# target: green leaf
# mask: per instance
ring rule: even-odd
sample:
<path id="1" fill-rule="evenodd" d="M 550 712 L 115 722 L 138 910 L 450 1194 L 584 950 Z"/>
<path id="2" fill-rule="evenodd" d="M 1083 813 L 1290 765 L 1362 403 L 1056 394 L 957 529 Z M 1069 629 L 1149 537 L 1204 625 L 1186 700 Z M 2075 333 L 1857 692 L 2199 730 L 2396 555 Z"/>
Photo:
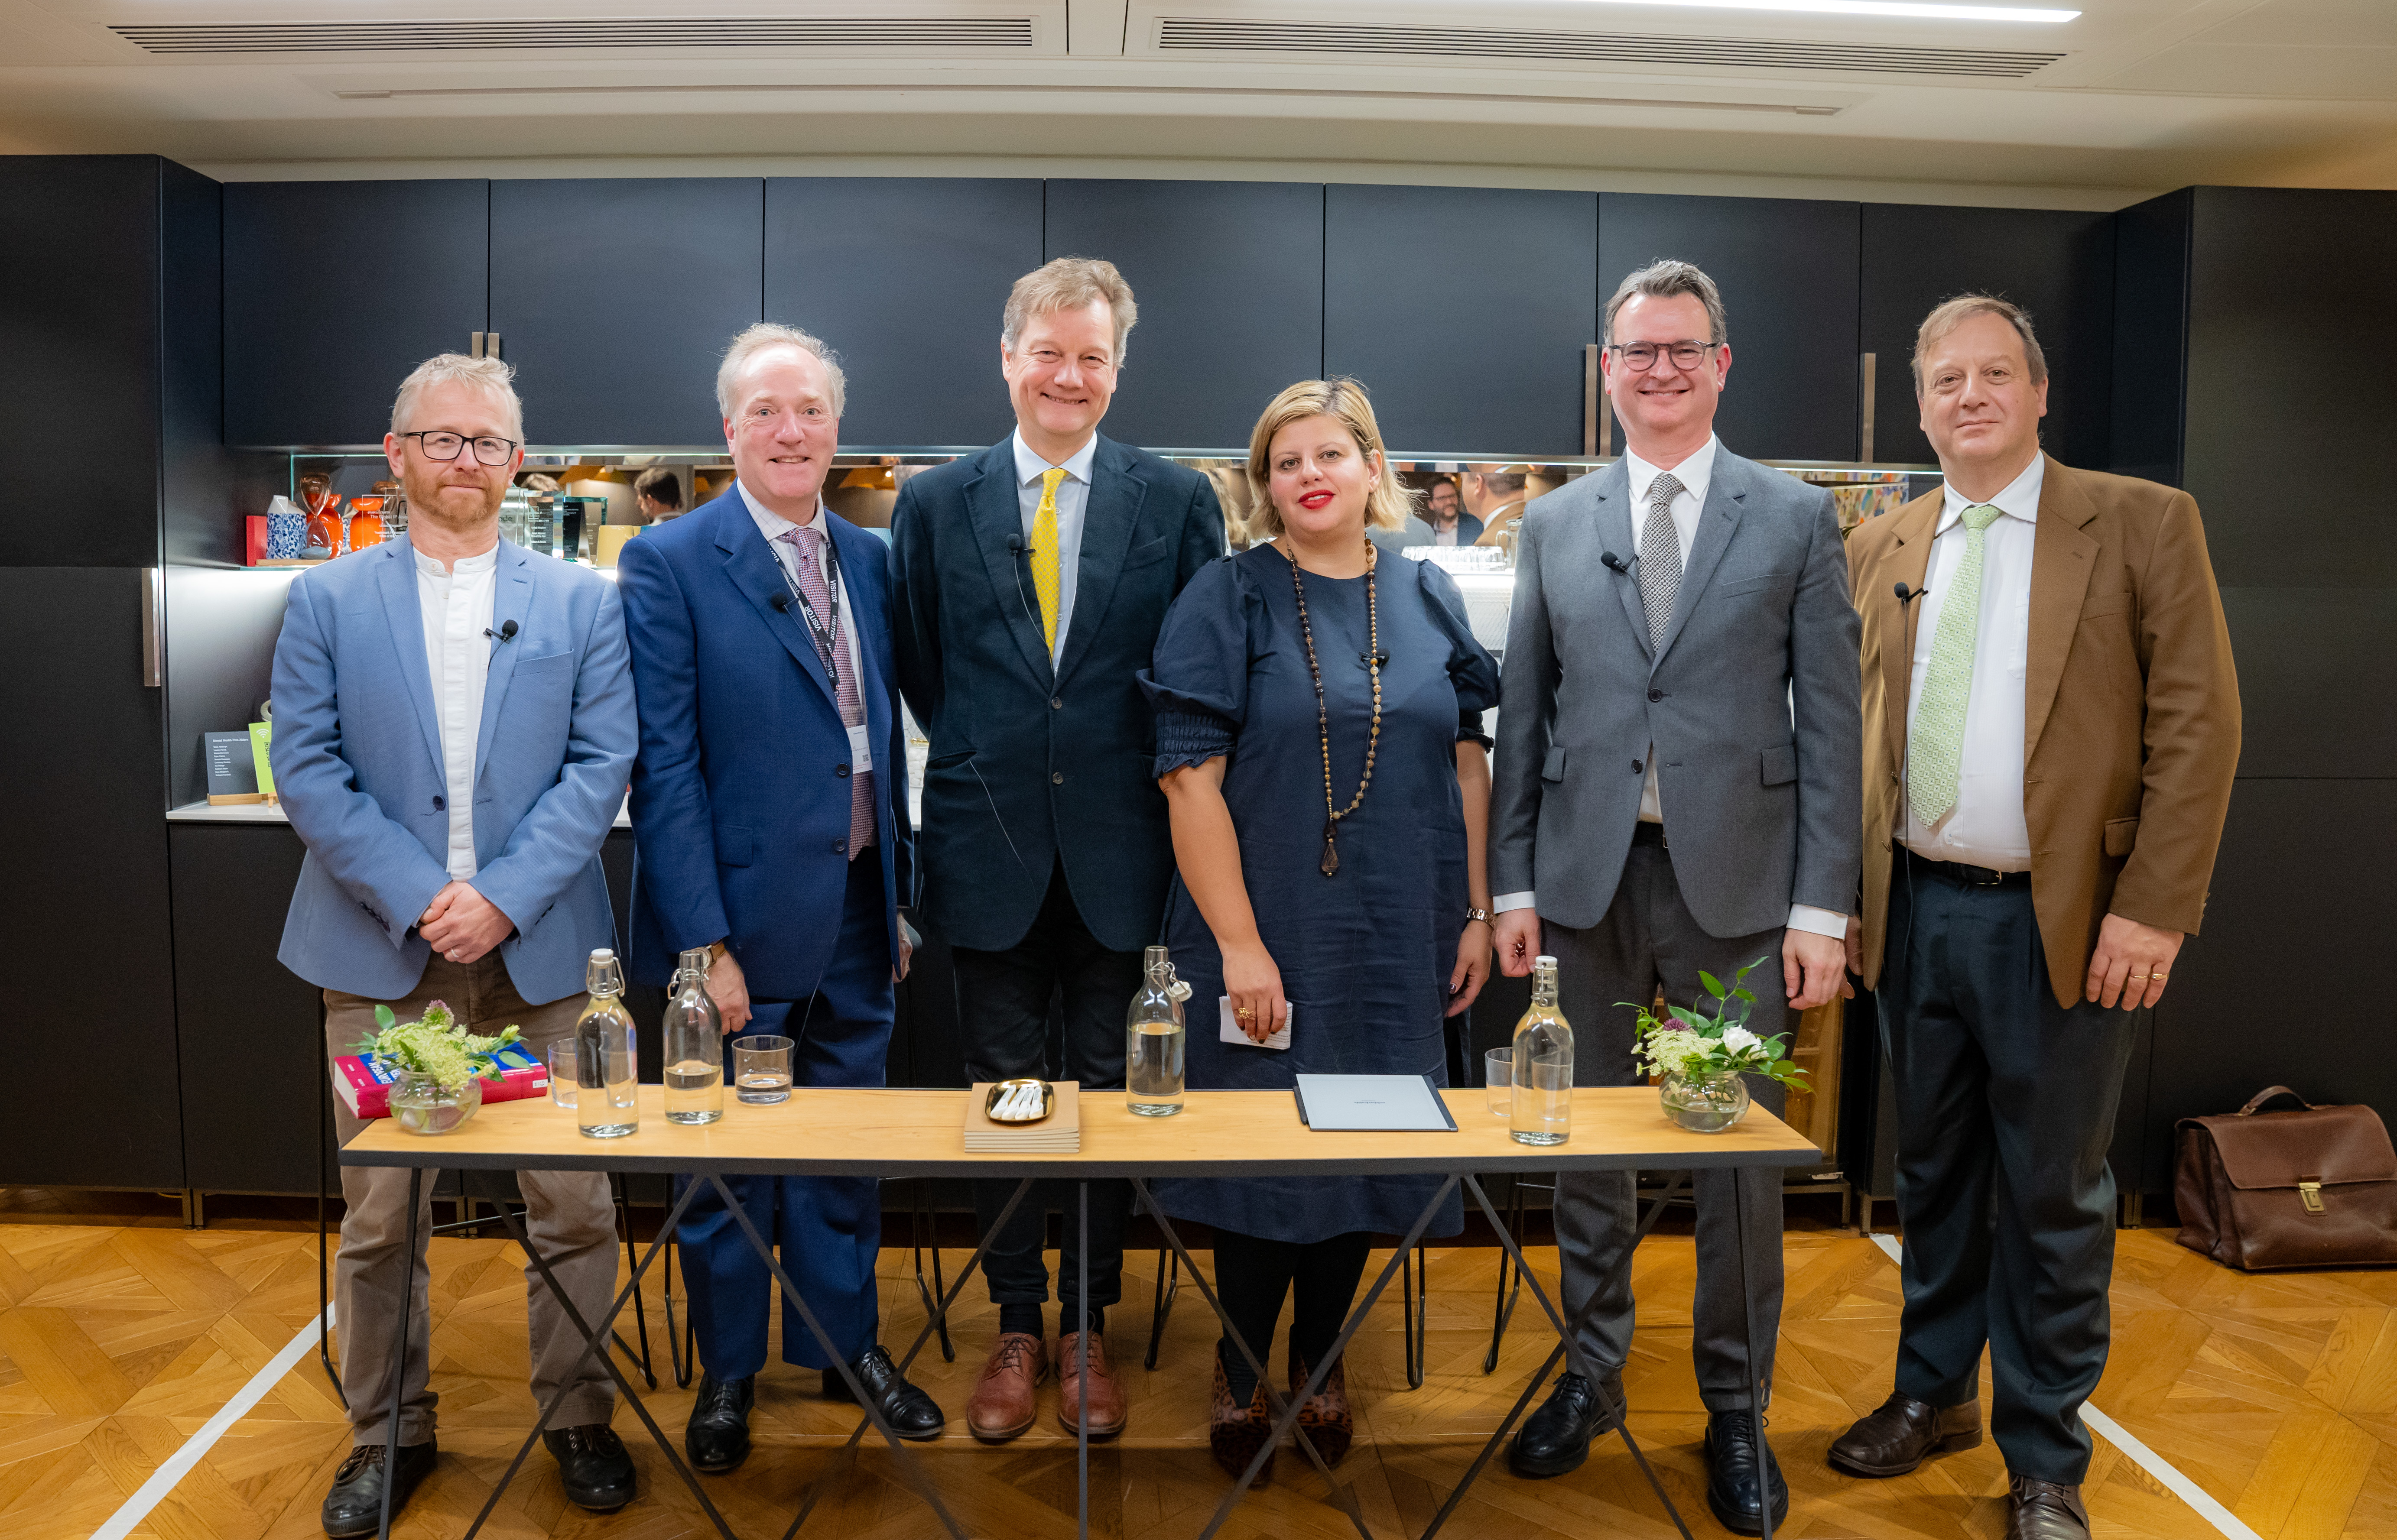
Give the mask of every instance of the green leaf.
<path id="1" fill-rule="evenodd" d="M 374 1007 L 374 1017 L 379 1028 L 388 1029 L 395 1024 L 395 1016 L 387 1005 L 378 1004 Z"/>
<path id="2" fill-rule="evenodd" d="M 1709 972 L 1703 970 L 1699 971 L 1699 979 L 1710 997 L 1722 998 L 1727 993 L 1720 980 Z"/>
<path id="3" fill-rule="evenodd" d="M 1732 993 L 1733 997 L 1751 1004 L 1755 1004 L 1756 998 L 1754 992 L 1744 987 L 1736 987 Z"/>

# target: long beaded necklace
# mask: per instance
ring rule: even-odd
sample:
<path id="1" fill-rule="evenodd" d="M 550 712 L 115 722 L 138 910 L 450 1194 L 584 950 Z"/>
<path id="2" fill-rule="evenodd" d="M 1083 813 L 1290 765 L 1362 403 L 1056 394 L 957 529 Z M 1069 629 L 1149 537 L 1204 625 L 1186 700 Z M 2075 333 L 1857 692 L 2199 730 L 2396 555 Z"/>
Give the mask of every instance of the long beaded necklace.
<path id="1" fill-rule="evenodd" d="M 1368 651 L 1365 657 L 1372 681 L 1373 707 L 1368 750 L 1359 788 L 1347 808 L 1334 810 L 1326 699 L 1309 619 L 1300 565 L 1288 550 L 1281 551 L 1291 567 L 1297 609 L 1318 707 L 1327 821 L 1324 826 L 1324 845 L 1319 869 L 1328 879 L 1340 867 L 1335 840 L 1337 823 L 1359 807 L 1371 782 L 1377 749 L 1382 705 L 1381 666 L 1385 658 L 1379 647 L 1374 576 L 1377 555 L 1369 539 L 1367 542 L 1367 565 L 1364 576 L 1369 624 Z"/>

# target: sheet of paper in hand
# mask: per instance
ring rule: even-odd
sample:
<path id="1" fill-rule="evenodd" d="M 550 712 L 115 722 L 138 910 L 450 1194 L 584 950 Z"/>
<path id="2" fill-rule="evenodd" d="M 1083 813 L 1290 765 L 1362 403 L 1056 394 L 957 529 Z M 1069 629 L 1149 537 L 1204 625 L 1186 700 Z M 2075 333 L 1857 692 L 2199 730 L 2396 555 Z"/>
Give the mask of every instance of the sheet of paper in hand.
<path id="1" fill-rule="evenodd" d="M 1232 998 L 1227 996 L 1219 998 L 1220 1025 L 1220 1039 L 1223 1043 L 1276 1050 L 1288 1050 L 1291 1044 L 1295 1011 L 1294 1003 L 1289 1004 L 1282 1026 L 1260 1042 L 1252 1038 L 1241 1028 L 1235 1016 Z"/>

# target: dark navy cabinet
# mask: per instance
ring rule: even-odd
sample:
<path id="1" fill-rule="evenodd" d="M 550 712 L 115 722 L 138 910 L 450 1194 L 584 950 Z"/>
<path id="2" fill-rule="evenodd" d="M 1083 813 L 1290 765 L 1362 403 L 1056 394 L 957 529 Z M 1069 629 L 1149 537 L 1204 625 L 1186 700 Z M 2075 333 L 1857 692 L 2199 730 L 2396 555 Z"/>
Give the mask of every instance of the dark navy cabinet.
<path id="1" fill-rule="evenodd" d="M 764 316 L 823 337 L 840 355 L 849 391 L 840 436 L 845 447 L 980 447 L 1006 436 L 1013 422 L 998 361 L 1001 315 L 1012 282 L 1041 261 L 1042 184 L 1038 180 L 909 178 L 777 178 L 765 183 Z"/>
<path id="2" fill-rule="evenodd" d="M 1859 206 L 1837 201 L 1608 194 L 1600 196 L 1599 242 L 1601 304 L 1629 273 L 1661 258 L 1685 260 L 1707 271 L 1723 294 L 1734 362 L 1716 423 L 1721 442 L 1735 453 L 1756 460 L 1847 462 L 1858 456 L 1860 410 L 1858 359 Z"/>
<path id="3" fill-rule="evenodd" d="M 489 183 L 478 179 L 232 183 L 224 189 L 225 435 L 230 444 L 263 447 L 373 446 L 385 435 L 397 385 L 419 362 L 442 352 L 468 353 L 473 333 L 488 329 Z"/>
<path id="4" fill-rule="evenodd" d="M 763 182 L 756 178 L 495 181 L 490 191 L 490 328 L 502 338 L 502 355 L 516 368 L 529 443 L 592 447 L 722 444 L 721 420 L 714 395 L 716 367 L 732 337 L 762 317 Z"/>
<path id="5" fill-rule="evenodd" d="M 1104 430 L 1111 437 L 1149 448 L 1244 450 L 1261 409 L 1282 387 L 1322 372 L 1324 189 L 1314 183 L 1052 180 L 1047 185 L 1045 257 L 1099 257 L 1115 262 L 1133 288 L 1142 314 Z"/>
<path id="6" fill-rule="evenodd" d="M 1386 441 L 1394 453 L 1506 456 L 1577 455 L 1583 452 L 1585 346 L 1597 340 L 1599 197 L 1591 193 L 1334 184 L 1324 191 L 1324 368 L 1359 378 L 1370 389 Z"/>

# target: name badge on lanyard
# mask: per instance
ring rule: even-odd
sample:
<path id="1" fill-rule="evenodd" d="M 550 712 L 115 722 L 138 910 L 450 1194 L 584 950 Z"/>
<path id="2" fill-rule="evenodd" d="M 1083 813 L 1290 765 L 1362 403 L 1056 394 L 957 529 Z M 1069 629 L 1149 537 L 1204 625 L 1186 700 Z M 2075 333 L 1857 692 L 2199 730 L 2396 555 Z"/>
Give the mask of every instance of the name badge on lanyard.
<path id="1" fill-rule="evenodd" d="M 841 583 L 837 554 L 828 539 L 822 544 L 828 605 L 828 621 L 821 621 L 788 569 L 776 562 L 797 605 L 806 629 L 837 696 L 838 690 L 837 661 L 842 644 L 839 629 Z M 874 767 L 868 725 L 846 726 L 851 773 L 870 772 Z"/>
<path id="2" fill-rule="evenodd" d="M 850 762 L 852 773 L 864 773 L 874 770 L 869 728 L 866 723 L 846 728 L 850 757 Z"/>

